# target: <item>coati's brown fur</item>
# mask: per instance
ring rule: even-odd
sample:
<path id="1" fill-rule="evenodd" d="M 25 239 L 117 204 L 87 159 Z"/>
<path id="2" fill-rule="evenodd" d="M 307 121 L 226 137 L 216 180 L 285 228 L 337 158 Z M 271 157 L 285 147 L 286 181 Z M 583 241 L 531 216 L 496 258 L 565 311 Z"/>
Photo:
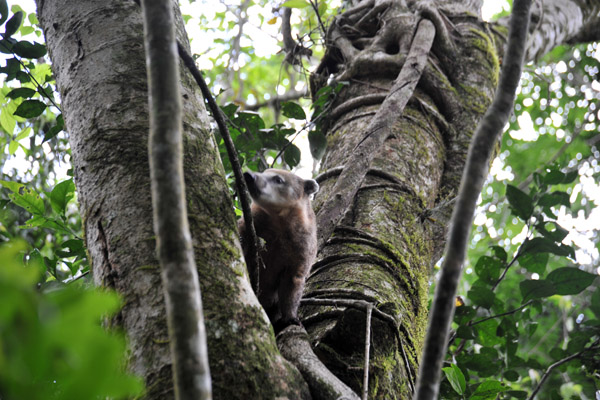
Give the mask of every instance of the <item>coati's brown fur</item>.
<path id="1" fill-rule="evenodd" d="M 318 191 L 319 185 L 313 179 L 305 180 L 287 171 L 267 168 L 263 173 L 247 172 L 243 174 L 253 201 L 251 208 L 257 235 L 265 240 L 266 246 L 259 252 L 266 268 L 259 271 L 259 290 L 258 299 L 266 311 L 276 333 L 289 324 L 300 324 L 297 313 L 306 278 L 316 255 L 317 248 L 316 227 L 316 219 L 310 203 L 310 195 Z M 238 224 L 241 237 L 244 238 L 245 226 L 242 218 Z M 247 251 L 247 246 L 243 245 L 245 256 Z"/>

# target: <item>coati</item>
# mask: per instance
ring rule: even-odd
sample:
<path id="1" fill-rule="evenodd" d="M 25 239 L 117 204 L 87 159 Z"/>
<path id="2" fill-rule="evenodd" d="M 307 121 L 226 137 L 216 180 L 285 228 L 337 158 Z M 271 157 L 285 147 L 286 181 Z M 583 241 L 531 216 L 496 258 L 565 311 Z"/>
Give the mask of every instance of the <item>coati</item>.
<path id="1" fill-rule="evenodd" d="M 259 252 L 266 268 L 259 271 L 259 289 L 258 298 L 267 313 L 276 333 L 291 324 L 302 325 L 297 317 L 297 312 L 306 279 L 316 255 L 317 248 L 316 227 L 316 219 L 310 203 L 310 195 L 318 191 L 319 186 L 315 180 L 305 180 L 291 172 L 275 169 L 268 169 L 261 173 L 245 172 L 244 177 L 253 201 L 251 206 L 251 210 L 257 234 L 267 243 Z M 240 235 L 244 239 L 245 225 L 242 217 L 238 224 Z M 242 241 L 243 249 L 246 257 L 247 248 Z"/>

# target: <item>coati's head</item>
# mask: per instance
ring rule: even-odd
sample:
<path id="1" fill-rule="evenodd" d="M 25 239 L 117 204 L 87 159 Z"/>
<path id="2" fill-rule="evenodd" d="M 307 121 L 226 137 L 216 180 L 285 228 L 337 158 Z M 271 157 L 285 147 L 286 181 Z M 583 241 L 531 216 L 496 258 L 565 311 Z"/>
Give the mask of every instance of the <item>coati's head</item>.
<path id="1" fill-rule="evenodd" d="M 298 202 L 309 199 L 309 196 L 319 190 L 319 184 L 314 180 L 310 179 L 306 180 L 290 172 L 277 169 L 268 169 L 261 173 L 253 172 L 245 172 L 244 177 L 253 201 L 257 203 L 260 207 L 269 210 L 275 210 L 298 206 Z"/>

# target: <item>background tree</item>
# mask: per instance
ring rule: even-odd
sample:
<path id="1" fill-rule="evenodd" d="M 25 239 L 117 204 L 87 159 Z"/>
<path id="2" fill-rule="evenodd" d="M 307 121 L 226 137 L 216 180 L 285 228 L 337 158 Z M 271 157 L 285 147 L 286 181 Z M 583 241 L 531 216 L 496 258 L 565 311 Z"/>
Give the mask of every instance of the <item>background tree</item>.
<path id="1" fill-rule="evenodd" d="M 412 33 L 421 16 L 433 21 L 438 34 L 428 64 L 403 113 L 384 131 L 385 143 L 373 152 L 374 158 L 349 209 L 338 210 L 343 219 L 331 237 L 327 237 L 308 284 L 302 314 L 317 356 L 356 393 L 363 389 L 364 334 L 370 302 L 372 306 L 369 396 L 377 398 L 409 397 L 424 332 L 430 270 L 442 251 L 447 211 L 454 196 L 470 136 L 494 93 L 505 30 L 501 23 L 487 26 L 479 17 L 479 2 L 436 2 L 440 12 L 389 2 L 365 2 L 342 13 L 324 3 L 293 2 L 292 27 L 301 13 L 303 25 L 292 36 L 316 54 L 324 54 L 316 35 L 326 25 L 325 43 L 329 45 L 313 78 L 314 109 L 310 135 L 312 154 L 321 155 L 326 136 L 327 149 L 321 163 L 323 190 L 316 200 L 317 211 L 337 196 L 334 184 L 396 78 L 412 43 Z M 567 271 L 577 284 L 565 284 L 563 267 L 577 259 L 590 273 L 597 265 L 597 233 L 589 232 L 587 249 L 574 255 L 557 217 L 580 211 L 592 213 L 590 197 L 571 170 L 592 181 L 596 172 L 597 65 L 596 46 L 557 49 L 538 67 L 530 66 L 510 134 L 505 136 L 499 158 L 492 164 L 492 174 L 513 174 L 514 187 L 531 175 L 531 183 L 505 191 L 511 210 L 503 206 L 504 182 L 494 182 L 483 193 L 481 206 L 489 213 L 477 219 L 472 255 L 463 290 L 465 301 L 457 313 L 451 361 L 442 391 L 443 397 L 526 396 L 535 389 L 547 367 L 572 355 L 577 357 L 560 365 L 563 375 L 550 374 L 544 387 L 562 390 L 593 397 L 594 383 L 582 371 L 593 374 L 598 362 L 593 349 L 597 340 L 598 294 L 564 298 L 588 287 L 595 276 Z M 48 42 L 71 143 L 86 240 L 96 282 L 118 289 L 126 304 L 115 320 L 131 337 L 131 369 L 145 378 L 150 398 L 167 398 L 172 390 L 164 314 L 151 230 L 148 171 L 146 155 L 147 116 L 140 15 L 134 3 L 38 2 L 39 18 Z M 209 354 L 216 397 L 309 397 L 301 376 L 279 355 L 266 320 L 248 286 L 240 253 L 226 182 L 197 92 L 186 74 L 183 79 L 187 199 L 207 322 Z M 277 120 L 230 106 L 224 108 L 233 123 L 232 133 L 249 167 L 265 166 L 279 154 L 290 167 L 299 161 L 289 125 L 264 126 Z M 567 6 L 545 0 L 535 13 L 529 57 L 540 56 L 560 44 L 592 39 L 599 10 L 595 4 L 571 1 Z M 537 129 L 538 142 L 522 141 L 527 117 Z M 282 115 L 304 118 L 295 106 L 281 106 Z M 240 27 L 240 60 L 247 50 Z M 266 24 L 274 20 L 265 9 L 260 14 Z M 260 98 L 242 94 L 237 97 L 259 103 Z M 245 5 L 251 23 L 254 5 Z M 268 58 L 276 66 L 284 54 Z M 245 79 L 243 65 L 238 65 L 240 79 Z M 551 353 L 539 343 L 553 343 Z M 227 21 L 228 9 L 216 20 Z M 210 83 L 218 94 L 217 77 Z"/>

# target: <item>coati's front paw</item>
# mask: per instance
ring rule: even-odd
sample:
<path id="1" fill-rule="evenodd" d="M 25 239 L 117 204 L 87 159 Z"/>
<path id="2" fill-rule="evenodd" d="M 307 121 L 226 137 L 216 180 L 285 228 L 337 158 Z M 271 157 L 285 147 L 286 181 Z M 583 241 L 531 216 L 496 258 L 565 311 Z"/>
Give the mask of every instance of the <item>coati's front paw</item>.
<path id="1" fill-rule="evenodd" d="M 296 325 L 302 327 L 304 327 L 303 326 L 301 322 L 298 318 L 290 318 L 286 319 L 280 319 L 276 321 L 273 325 L 274 331 L 276 335 L 288 326 L 291 325 Z"/>

